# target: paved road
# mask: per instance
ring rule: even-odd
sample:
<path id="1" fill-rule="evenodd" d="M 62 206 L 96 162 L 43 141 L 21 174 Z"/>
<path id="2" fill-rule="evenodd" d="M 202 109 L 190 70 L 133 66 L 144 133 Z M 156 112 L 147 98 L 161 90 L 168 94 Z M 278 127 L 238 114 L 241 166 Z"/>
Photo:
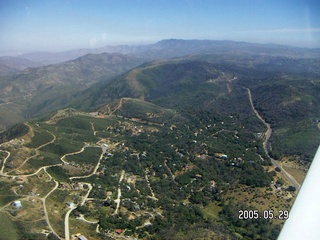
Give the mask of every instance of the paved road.
<path id="1" fill-rule="evenodd" d="M 295 178 L 282 168 L 281 164 L 279 164 L 279 163 L 274 160 L 276 159 L 274 159 L 269 156 L 274 166 L 275 166 L 281 169 L 282 172 L 285 177 L 290 183 L 293 186 L 298 190 L 299 190 L 301 186 L 297 181 Z"/>
<path id="2" fill-rule="evenodd" d="M 88 185 L 88 190 L 86 194 L 83 198 L 82 202 L 80 204 L 82 207 L 84 204 L 88 199 L 88 197 L 90 193 L 93 188 L 91 184 L 89 183 L 84 183 Z"/>
<path id="3" fill-rule="evenodd" d="M 72 211 L 77 208 L 77 205 L 73 204 L 68 211 L 65 216 L 65 240 L 70 240 L 69 225 L 69 216 Z"/>
<path id="4" fill-rule="evenodd" d="M 293 186 L 298 190 L 299 190 L 301 186 L 294 177 L 284 170 L 281 165 L 270 156 L 268 150 L 268 142 L 270 138 L 272 133 L 272 129 L 270 125 L 270 124 L 267 123 L 256 110 L 254 106 L 250 89 L 246 88 L 248 94 L 251 107 L 255 114 L 263 123 L 267 128 L 267 130 L 265 134 L 265 139 L 263 143 L 263 147 L 265 152 L 271 160 L 271 161 L 274 166 L 279 168 L 289 183 Z"/>

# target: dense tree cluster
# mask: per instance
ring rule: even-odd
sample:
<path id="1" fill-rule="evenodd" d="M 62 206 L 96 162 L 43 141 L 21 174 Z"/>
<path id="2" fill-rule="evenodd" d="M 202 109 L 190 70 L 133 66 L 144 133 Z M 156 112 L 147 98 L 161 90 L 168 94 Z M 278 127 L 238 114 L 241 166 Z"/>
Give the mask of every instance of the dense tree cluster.
<path id="1" fill-rule="evenodd" d="M 1 132 L 0 135 L 0 144 L 4 142 L 10 141 L 12 139 L 17 138 L 24 135 L 28 132 L 29 128 L 24 124 L 17 124 L 13 126 L 5 131 Z"/>

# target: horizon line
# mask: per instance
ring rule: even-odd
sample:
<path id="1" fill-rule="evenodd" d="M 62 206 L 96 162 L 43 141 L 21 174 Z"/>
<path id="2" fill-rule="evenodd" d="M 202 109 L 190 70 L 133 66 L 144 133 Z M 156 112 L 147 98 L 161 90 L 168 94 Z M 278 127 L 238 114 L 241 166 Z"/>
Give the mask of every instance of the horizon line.
<path id="1" fill-rule="evenodd" d="M 181 41 L 224 41 L 244 43 L 255 44 L 265 45 L 272 44 L 282 46 L 299 48 L 316 49 L 320 49 L 320 47 L 312 47 L 298 46 L 282 43 L 277 43 L 272 41 L 266 42 L 258 42 L 241 40 L 219 39 L 213 39 L 205 38 L 201 39 L 195 38 L 164 38 L 162 39 L 151 42 L 153 43 L 148 43 L 142 44 L 144 43 L 128 44 L 130 43 L 124 44 L 109 44 L 101 46 L 95 47 L 86 47 L 72 48 L 64 50 L 63 49 L 55 51 L 47 50 L 15 50 L 17 49 L 9 50 L 4 50 L 0 51 L 0 57 L 9 56 L 7 57 L 14 56 L 19 56 L 24 54 L 33 53 L 63 53 L 72 51 L 83 50 L 91 50 L 104 48 L 108 47 L 127 46 L 146 46 L 156 44 L 162 41 L 174 40 Z M 259 30 L 254 32 L 320 32 L 320 28 L 309 28 L 303 29 L 281 29 Z"/>

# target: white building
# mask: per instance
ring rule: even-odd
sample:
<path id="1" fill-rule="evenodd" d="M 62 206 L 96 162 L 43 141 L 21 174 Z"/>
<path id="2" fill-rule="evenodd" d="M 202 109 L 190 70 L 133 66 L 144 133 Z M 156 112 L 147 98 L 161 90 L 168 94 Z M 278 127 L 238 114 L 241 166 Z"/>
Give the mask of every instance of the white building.
<path id="1" fill-rule="evenodd" d="M 13 206 L 16 208 L 22 208 L 22 205 L 21 201 L 18 200 L 13 202 Z"/>

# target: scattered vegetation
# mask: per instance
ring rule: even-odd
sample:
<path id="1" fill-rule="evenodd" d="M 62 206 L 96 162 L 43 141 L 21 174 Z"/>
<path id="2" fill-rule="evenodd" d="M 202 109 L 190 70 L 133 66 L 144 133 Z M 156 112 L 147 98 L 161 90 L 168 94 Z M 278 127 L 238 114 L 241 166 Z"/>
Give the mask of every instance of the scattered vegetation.
<path id="1" fill-rule="evenodd" d="M 60 116 L 54 121 L 29 123 L 34 133 L 30 142 L 19 140 L 7 142 L 26 133 L 29 127 L 22 124 L 0 134 L 3 143 L 1 161 L 4 166 L 0 186 L 1 193 L 0 202 L 2 207 L 23 196 L 38 198 L 48 195 L 46 201 L 50 223 L 59 235 L 64 236 L 64 217 L 69 208 L 66 203 L 76 205 L 69 218 L 72 231 L 82 231 L 93 239 L 113 238 L 118 234 L 144 239 L 212 239 L 217 238 L 240 239 L 276 239 L 283 222 L 264 219 L 239 220 L 239 209 L 265 210 L 275 208 L 289 209 L 295 196 L 296 189 L 285 182 L 280 169 L 272 167 L 271 161 L 263 148 L 266 127 L 253 111 L 245 88 L 250 88 L 255 106 L 259 113 L 273 128 L 271 156 L 279 160 L 282 156 L 294 155 L 304 160 L 310 160 L 320 139 L 316 131 L 319 120 L 319 81 L 313 75 L 302 81 L 299 74 L 288 70 L 286 66 L 295 62 L 285 59 L 277 59 L 285 65 L 286 77 L 276 71 L 266 63 L 268 57 L 259 59 L 249 67 L 246 63 L 237 63 L 231 59 L 217 63 L 215 57 L 206 55 L 206 61 L 174 60 L 146 64 L 119 77 L 112 82 L 86 91 L 82 97 L 83 107 L 97 110 L 89 114 L 76 114 L 76 110 L 69 111 L 70 115 Z M 8 221 L 9 232 L 3 238 L 15 237 L 21 234 L 16 228 L 15 223 Z M 5 173 L 11 171 L 18 176 L 13 182 L 9 182 Z M 0 216 L 7 219 L 11 211 L 8 207 L 0 212 Z M 23 224 L 22 232 L 30 231 L 31 225 Z M 30 174 L 19 180 L 20 170 Z M 28 238 L 41 238 L 37 234 L 29 233 Z M 45 182 L 46 189 L 38 187 L 41 181 Z M 43 168 L 37 175 L 33 175 L 39 168 Z M 26 217 L 31 217 L 30 213 L 25 213 Z M 94 93 L 95 97 L 87 97 Z"/>

